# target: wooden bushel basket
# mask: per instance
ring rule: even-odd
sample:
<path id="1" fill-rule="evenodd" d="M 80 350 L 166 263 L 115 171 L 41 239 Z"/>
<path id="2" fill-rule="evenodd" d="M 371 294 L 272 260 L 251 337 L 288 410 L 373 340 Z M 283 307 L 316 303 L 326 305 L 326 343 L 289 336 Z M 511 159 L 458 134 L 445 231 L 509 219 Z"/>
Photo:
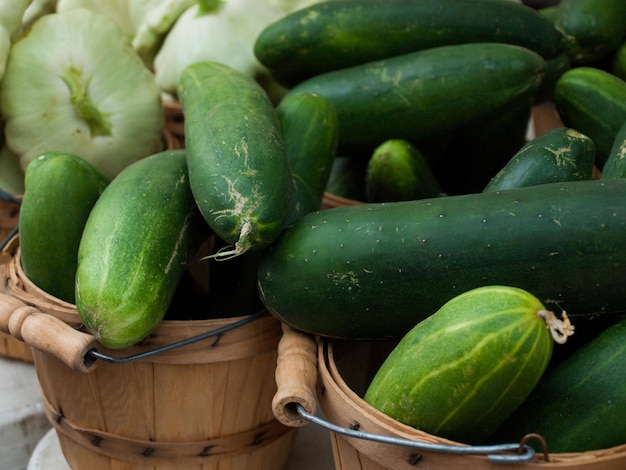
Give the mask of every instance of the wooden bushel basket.
<path id="1" fill-rule="evenodd" d="M 0 357 L 18 360 L 31 363 L 33 362 L 33 358 L 30 346 L 22 342 L 17 340 L 7 333 L 0 332 Z M 18 225 L 20 208 L 18 202 L 0 198 L 0 243 L 3 243 L 11 233 Z M 9 256 L 4 250 L 0 250 L 0 276 L 3 271 L 5 263 L 9 261 Z M 0 293 L 3 292 L 4 286 L 0 284 Z"/>
<path id="2" fill-rule="evenodd" d="M 472 447 L 435 436 L 405 425 L 383 414 L 365 402 L 362 397 L 372 377 L 394 344 L 385 342 L 366 342 L 317 339 L 283 325 L 284 333 L 280 343 L 276 378 L 278 390 L 272 402 L 276 418 L 287 425 L 297 427 L 308 423 L 297 410 L 297 405 L 311 416 L 316 412 L 315 389 L 319 404 L 328 423 L 348 432 L 330 432 L 335 468 L 343 470 L 449 470 L 453 469 L 474 470 L 527 470 L 534 469 L 617 470 L 626 468 L 626 445 L 596 451 L 550 454 L 549 447 L 545 453 L 530 454 L 530 460 L 513 463 L 491 461 L 487 452 L 458 454 L 448 451 L 434 451 L 376 441 L 348 435 L 353 430 L 371 435 L 396 438 L 438 447 L 472 449 Z M 512 449 L 523 448 L 515 442 Z M 508 455 L 516 456 L 512 450 Z"/>
<path id="3" fill-rule="evenodd" d="M 274 375 L 281 332 L 280 321 L 269 315 L 263 315 L 253 321 L 206 339 L 130 362 L 114 363 L 91 357 L 89 350 L 115 357 L 135 355 L 231 324 L 246 317 L 193 321 L 163 321 L 148 339 L 139 345 L 115 351 L 108 350 L 88 334 L 80 331 L 80 321 L 74 306 L 47 295 L 31 283 L 21 271 L 19 259 L 19 242 L 16 236 L 8 248 L 12 256 L 3 277 L 7 292 L 0 295 L 0 329 L 31 346 L 47 417 L 56 430 L 62 451 L 71 468 L 77 470 L 161 469 L 200 470 L 247 469 L 270 470 L 283 468 L 296 435 L 295 430 L 280 423 L 273 416 L 271 402 L 276 390 Z"/>

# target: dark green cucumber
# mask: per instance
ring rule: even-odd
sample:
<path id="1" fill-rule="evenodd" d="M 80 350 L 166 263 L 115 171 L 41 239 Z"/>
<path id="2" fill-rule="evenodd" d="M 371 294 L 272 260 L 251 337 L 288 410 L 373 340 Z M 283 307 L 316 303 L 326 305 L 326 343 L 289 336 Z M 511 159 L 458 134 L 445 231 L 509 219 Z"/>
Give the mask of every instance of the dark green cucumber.
<path id="1" fill-rule="evenodd" d="M 273 242 L 285 225 L 289 210 L 292 181 L 284 143 L 275 109 L 262 87 L 252 78 L 223 64 L 212 62 L 199 62 L 184 68 L 179 81 L 178 94 L 185 116 L 185 142 L 192 191 L 202 214 L 209 225 L 219 237 L 235 247 L 228 254 L 238 255 L 248 250 L 260 249 Z"/>
<path id="2" fill-rule="evenodd" d="M 278 80 L 290 86 L 316 75 L 373 61 L 440 46 L 476 42 L 493 42 L 515 44 L 532 50 L 547 58 L 554 57 L 565 49 L 564 37 L 551 22 L 532 9 L 519 3 L 497 0 L 460 0 L 443 2 L 439 0 L 404 0 L 382 1 L 337 0 L 318 3 L 291 13 L 265 28 L 258 37 L 254 46 L 256 56 Z M 471 21 L 466 21 L 471 10 Z"/>
<path id="3" fill-rule="evenodd" d="M 614 178 L 626 178 L 626 119 L 617 133 L 613 144 L 601 173 L 601 178 L 605 179 Z"/>
<path id="4" fill-rule="evenodd" d="M 443 191 L 429 164 L 423 154 L 416 147 L 406 140 L 398 139 L 389 139 L 376 148 L 368 163 L 365 181 L 367 202 L 387 202 L 428 198 L 442 195 Z"/>
<path id="5" fill-rule="evenodd" d="M 75 303 L 75 280 L 77 265 L 77 254 L 85 224 L 94 205 L 112 179 L 82 157 L 60 152 L 47 152 L 32 160 L 25 171 L 25 189 L 20 212 L 19 225 L 21 260 L 23 271 L 33 283 L 48 293 L 66 302 Z"/>
<path id="6" fill-rule="evenodd" d="M 145 338 L 163 318 L 186 266 L 192 231 L 200 216 L 190 189 L 185 150 L 163 151 L 140 160 L 127 167 L 109 184 L 92 209 L 84 229 L 79 248 L 76 278 L 76 306 L 82 321 L 92 334 L 107 348 L 121 348 L 129 346 Z"/>
<path id="7" fill-rule="evenodd" d="M 297 329 L 330 337 L 373 339 L 401 336 L 456 295 L 476 287 L 493 284 L 516 286 L 533 293 L 550 309 L 578 314 L 602 313 L 626 310 L 622 287 L 626 281 L 626 251 L 622 248 L 626 242 L 626 179 L 611 179 L 548 184 L 499 192 L 481 193 L 404 202 L 355 205 L 324 210 L 307 215 L 286 229 L 272 247 L 265 251 L 260 264 L 259 285 L 263 302 L 274 315 Z"/>
<path id="8" fill-rule="evenodd" d="M 310 93 L 289 94 L 279 104 L 276 109 L 279 121 L 293 180 L 293 185 L 290 212 L 286 223 L 291 223 L 306 213 L 319 209 L 325 188 L 327 184 L 336 154 L 338 139 L 338 126 L 337 113 L 329 101 L 319 95 Z"/>
<path id="9" fill-rule="evenodd" d="M 539 55 L 525 48 L 503 44 L 474 43 L 439 47 L 356 66 L 315 76 L 293 88 L 290 93 L 301 92 L 315 92 L 327 98 L 337 110 L 339 121 L 339 154 L 352 155 L 364 149 L 370 155 L 374 148 L 390 138 L 399 138 L 414 141 L 447 134 L 471 123 L 477 122 L 508 107 L 511 103 L 532 97 L 538 88 L 544 75 L 546 63 Z"/>
<path id="10" fill-rule="evenodd" d="M 517 152 L 501 171 L 497 173 L 484 189 L 485 192 L 512 189 L 540 184 L 571 181 L 590 180 L 593 172 L 595 157 L 595 145 L 590 138 L 573 129 L 562 127 L 551 130 L 531 140 Z"/>
<path id="11" fill-rule="evenodd" d="M 551 358 L 553 342 L 544 317 L 550 314 L 536 297 L 524 290 L 508 286 L 486 286 L 460 294 L 446 303 L 432 315 L 412 328 L 391 352 L 377 372 L 365 393 L 364 400 L 377 409 L 398 421 L 437 436 L 468 444 L 480 444 L 519 407 L 543 375 Z"/>
<path id="12" fill-rule="evenodd" d="M 555 27 L 563 32 L 568 39 L 566 49 L 574 66 L 589 65 L 607 56 L 617 49 L 626 36 L 626 3 L 622 0 L 561 0 L 555 13 L 554 23 Z"/>
<path id="13" fill-rule="evenodd" d="M 624 410 L 626 406 L 626 370 L 623 366 L 626 359 L 626 320 L 622 319 L 597 335 L 543 377 L 525 402 L 489 439 L 494 442 L 515 442 L 528 433 L 539 433 L 544 439 L 550 453 L 579 452 L 608 448 L 624 444 L 626 440 L 626 428 L 624 424 Z M 537 445 L 537 441 L 531 439 L 528 444 Z"/>
<path id="14" fill-rule="evenodd" d="M 575 67 L 562 75 L 556 84 L 554 92 L 554 99 L 560 116 L 565 125 L 574 129 L 590 137 L 596 146 L 596 165 L 599 169 L 603 168 L 618 131 L 626 119 L 626 82 L 610 73 L 594 67 Z"/>

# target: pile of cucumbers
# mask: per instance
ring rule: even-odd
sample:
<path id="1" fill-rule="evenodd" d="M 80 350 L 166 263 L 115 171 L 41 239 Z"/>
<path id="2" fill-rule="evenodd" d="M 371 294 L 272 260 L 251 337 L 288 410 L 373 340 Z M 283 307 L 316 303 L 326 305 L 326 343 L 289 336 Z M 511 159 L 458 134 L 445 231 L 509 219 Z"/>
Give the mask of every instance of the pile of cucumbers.
<path id="1" fill-rule="evenodd" d="M 437 2 L 361 1 L 324 2 L 291 14 L 262 31 L 255 46 L 256 55 L 291 92 L 314 92 L 327 98 L 337 109 L 339 123 L 338 168 L 352 168 L 364 184 L 360 191 L 365 203 L 309 213 L 286 228 L 260 258 L 259 289 L 264 306 L 282 321 L 308 333 L 338 339 L 399 341 L 400 352 L 391 356 L 369 394 L 370 402 L 403 421 L 439 435 L 469 443 L 517 441 L 528 432 L 544 433 L 551 452 L 577 452 L 622 444 L 626 438 L 616 420 L 626 402 L 624 374 L 606 374 L 622 358 L 624 297 L 621 286 L 626 278 L 625 134 L 626 118 L 626 77 L 619 74 L 619 47 L 626 39 L 626 2 L 566 0 L 546 11 L 536 11 L 515 2 L 491 0 Z M 545 346 L 533 360 L 526 345 L 521 348 L 506 326 L 508 304 L 491 296 L 464 296 L 464 311 L 436 322 L 432 318 L 465 293 L 496 286 L 500 289 L 520 289 L 549 311 L 569 313 L 578 333 L 554 350 Z M 528 140 L 527 127 L 532 109 L 539 105 L 557 108 L 564 126 Z M 399 193 L 412 180 L 431 185 L 434 179 L 444 194 Z M 546 342 L 545 333 L 522 328 L 516 333 Z M 588 360 L 605 354 L 601 373 Z M 375 185 L 394 175 L 387 193 Z M 584 413 L 588 400 L 597 400 L 589 417 Z M 331 183 L 344 181 L 350 177 L 331 173 Z M 524 401 L 529 400 L 510 421 L 504 422 Z M 472 10 L 471 23 L 464 18 Z"/>
<path id="2" fill-rule="evenodd" d="M 250 314 L 261 308 L 300 331 L 335 339 L 400 341 L 404 352 L 391 357 L 390 370 L 399 369 L 417 343 L 404 339 L 416 327 L 434 345 L 474 340 L 472 380 L 491 377 L 491 368 L 505 344 L 517 349 L 506 356 L 529 367 L 504 366 L 494 380 L 510 394 L 497 397 L 506 412 L 485 418 L 484 440 L 536 390 L 548 397 L 557 385 L 540 385 L 550 371 L 569 363 L 579 374 L 567 373 L 572 388 L 589 381 L 602 382 L 580 351 L 614 351 L 605 364 L 618 364 L 624 339 L 620 313 L 626 312 L 626 205 L 626 83 L 625 79 L 626 3 L 622 0 L 565 0 L 539 11 L 514 0 L 330 0 L 290 13 L 261 32 L 252 49 L 284 92 L 276 104 L 257 81 L 217 61 L 192 63 L 182 72 L 176 93 L 185 115 L 185 149 L 164 151 L 133 163 L 111 180 L 76 156 L 51 151 L 34 160 L 27 170 L 20 222 L 20 251 L 25 274 L 43 289 L 75 305 L 86 328 L 108 348 L 123 348 L 141 341 L 165 318 L 210 318 Z M 535 315 L 537 311 L 567 312 L 577 325 L 571 353 L 555 355 L 543 324 Z M 319 211 L 326 189 L 357 186 L 345 169 L 355 169 L 364 203 Z M 539 105 L 556 107 L 564 126 L 530 137 L 527 131 L 532 110 Z M 462 381 L 463 361 L 448 362 L 442 350 L 425 358 L 422 370 L 446 372 L 444 382 Z M 429 319 L 461 297 L 464 310 L 480 312 L 458 329 L 455 314 Z M 579 451 L 623 442 L 626 436 L 605 432 L 606 437 L 585 448 L 572 439 L 556 450 Z M 386 394 L 388 383 L 371 389 L 372 402 L 391 410 L 400 395 Z M 494 397 L 468 392 L 457 409 L 479 410 Z M 513 310 L 532 314 L 517 324 L 508 301 L 513 297 L 523 300 Z M 528 423 L 494 433 L 515 440 Z M 391 375 L 392 386 L 408 386 L 409 374 Z M 477 414 L 458 412 L 459 421 L 475 422 Z M 511 330 L 529 338 L 529 343 L 511 341 Z M 624 404 L 626 392 L 606 399 Z M 487 295 L 465 295 L 478 289 L 491 289 Z M 585 403 L 585 395 L 578 395 L 571 403 Z M 517 327 L 500 329 L 503 322 L 513 322 Z M 538 432 L 542 416 L 531 425 Z M 613 391 L 626 388 L 613 382 Z"/>

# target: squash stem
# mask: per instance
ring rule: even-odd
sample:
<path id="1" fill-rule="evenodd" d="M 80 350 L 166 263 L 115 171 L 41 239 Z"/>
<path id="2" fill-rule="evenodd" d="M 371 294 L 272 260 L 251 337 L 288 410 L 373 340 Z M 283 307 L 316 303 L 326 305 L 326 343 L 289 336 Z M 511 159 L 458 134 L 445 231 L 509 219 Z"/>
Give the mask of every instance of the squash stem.
<path id="1" fill-rule="evenodd" d="M 60 76 L 67 86 L 70 92 L 70 98 L 79 116 L 88 126 L 92 137 L 97 136 L 111 136 L 111 124 L 92 102 L 88 92 L 89 81 L 84 79 L 83 72 L 72 65 L 65 73 Z"/>

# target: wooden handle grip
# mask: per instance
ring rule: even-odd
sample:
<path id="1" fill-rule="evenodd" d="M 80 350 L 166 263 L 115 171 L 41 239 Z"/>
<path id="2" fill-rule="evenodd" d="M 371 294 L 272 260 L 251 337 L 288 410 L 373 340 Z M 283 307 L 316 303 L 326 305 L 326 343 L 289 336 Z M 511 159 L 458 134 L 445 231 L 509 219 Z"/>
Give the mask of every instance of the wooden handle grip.
<path id="1" fill-rule="evenodd" d="M 278 346 L 278 357 L 275 378 L 277 386 L 277 391 L 273 399 L 272 406 L 274 415 L 279 422 L 291 427 L 300 427 L 308 422 L 301 418 L 293 406 L 299 403 L 309 414 L 316 414 L 316 400 L 314 392 L 317 378 L 317 345 L 315 339 L 310 335 L 298 331 L 285 324 L 282 325 L 283 335 Z"/>
<path id="2" fill-rule="evenodd" d="M 0 330 L 10 335 L 34 348 L 54 356 L 73 369 L 83 372 L 91 372 L 95 367 L 97 362 L 88 360 L 87 351 L 96 347 L 97 341 L 93 336 L 79 331 L 54 316 L 42 313 L 34 307 L 28 306 L 19 300 L 5 294 L 0 294 Z"/>

